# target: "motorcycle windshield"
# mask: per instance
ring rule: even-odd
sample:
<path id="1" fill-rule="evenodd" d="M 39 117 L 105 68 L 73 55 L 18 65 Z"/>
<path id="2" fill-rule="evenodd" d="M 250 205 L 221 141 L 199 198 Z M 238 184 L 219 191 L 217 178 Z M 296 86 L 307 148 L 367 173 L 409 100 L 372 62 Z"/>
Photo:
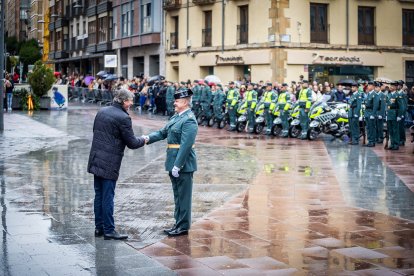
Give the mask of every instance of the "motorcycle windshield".
<path id="1" fill-rule="evenodd" d="M 329 95 L 324 94 L 321 98 L 312 105 L 310 109 L 310 113 L 312 114 L 312 113 L 315 109 L 316 108 L 323 105 L 324 104 L 325 104 L 330 100 L 331 96 Z"/>

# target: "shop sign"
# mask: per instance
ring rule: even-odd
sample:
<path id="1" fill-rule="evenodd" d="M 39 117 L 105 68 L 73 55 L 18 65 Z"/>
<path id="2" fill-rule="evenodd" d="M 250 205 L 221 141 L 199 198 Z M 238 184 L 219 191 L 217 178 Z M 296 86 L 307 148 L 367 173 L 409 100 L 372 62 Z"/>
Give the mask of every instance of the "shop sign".
<path id="1" fill-rule="evenodd" d="M 243 57 L 241 56 L 232 56 L 226 57 L 218 55 L 216 55 L 216 65 L 234 65 L 243 64 L 245 63 Z"/>
<path id="2" fill-rule="evenodd" d="M 104 67 L 107 68 L 116 68 L 117 66 L 117 55 L 105 55 L 104 58 Z"/>
<path id="3" fill-rule="evenodd" d="M 313 64 L 335 64 L 354 65 L 359 65 L 363 64 L 360 57 L 356 56 L 335 55 L 322 55 L 318 53 L 313 53 Z"/>

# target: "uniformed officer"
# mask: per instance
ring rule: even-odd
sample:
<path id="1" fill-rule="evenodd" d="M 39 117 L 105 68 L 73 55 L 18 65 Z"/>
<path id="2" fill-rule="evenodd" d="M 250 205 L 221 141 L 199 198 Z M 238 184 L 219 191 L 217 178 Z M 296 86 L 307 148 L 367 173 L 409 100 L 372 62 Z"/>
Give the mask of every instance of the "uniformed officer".
<path id="1" fill-rule="evenodd" d="M 213 109 L 214 115 L 219 125 L 223 118 L 223 105 L 226 99 L 226 96 L 222 88 L 222 86 L 221 84 L 217 84 L 217 89 L 213 99 Z"/>
<path id="2" fill-rule="evenodd" d="M 201 87 L 200 88 L 199 82 L 198 80 L 194 80 L 194 84 L 192 89 L 193 93 L 192 100 L 193 107 L 192 107 L 194 115 L 197 116 L 200 112 L 201 107 L 200 105 Z"/>
<path id="3" fill-rule="evenodd" d="M 397 89 L 398 82 L 392 82 L 390 85 L 390 92 L 387 98 L 387 126 L 388 134 L 390 138 L 390 146 L 386 149 L 393 150 L 398 150 L 399 148 L 400 137 L 399 136 L 399 129 L 398 122 L 402 121 L 401 115 L 402 117 L 402 100 L 398 94 Z"/>
<path id="4" fill-rule="evenodd" d="M 281 137 L 287 138 L 288 136 L 289 124 L 288 120 L 289 116 L 289 110 L 291 103 L 291 96 L 289 92 L 287 91 L 288 85 L 287 83 L 282 83 L 281 88 L 277 101 L 277 107 L 275 108 L 279 110 L 280 118 L 282 122 L 282 128 L 283 128 Z"/>
<path id="5" fill-rule="evenodd" d="M 257 93 L 258 92 L 253 89 L 254 85 L 253 83 L 249 83 L 247 87 L 247 90 L 245 94 L 245 98 L 247 103 L 248 126 L 248 131 L 249 133 L 253 133 L 255 122 L 255 110 L 257 103 Z"/>
<path id="6" fill-rule="evenodd" d="M 191 109 L 191 97 L 193 93 L 190 89 L 180 89 L 174 95 L 175 100 L 174 105 L 176 114 L 169 120 L 165 127 L 144 137 L 148 145 L 149 144 L 166 139 L 168 141 L 165 168 L 169 172 L 169 176 L 172 183 L 174 198 L 175 208 L 174 212 L 175 222 L 174 226 L 163 231 L 170 236 L 187 235 L 191 225 L 191 212 L 192 198 L 193 174 L 197 169 L 196 154 L 194 150 L 195 141 L 198 130 L 198 125 L 195 117 Z"/>
<path id="7" fill-rule="evenodd" d="M 361 108 L 363 100 L 362 92 L 359 91 L 357 83 L 353 83 L 351 87 L 352 94 L 349 101 L 349 105 L 350 107 L 348 113 L 349 122 L 350 128 L 351 140 L 351 144 L 354 145 L 358 145 L 359 143 L 360 132 L 359 123 L 359 118 L 361 115 Z"/>
<path id="8" fill-rule="evenodd" d="M 375 86 L 374 87 L 375 83 L 373 81 L 369 81 L 367 87 L 367 95 L 365 101 L 365 113 L 364 115 L 366 123 L 367 135 L 368 144 L 365 146 L 370 147 L 374 147 L 377 139 L 376 130 L 376 121 L 375 121 L 379 105 L 379 101 L 377 95 L 374 90 Z"/>
<path id="9" fill-rule="evenodd" d="M 397 88 L 398 90 L 398 96 L 400 97 L 400 101 L 402 105 L 401 108 L 401 119 L 398 123 L 400 139 L 399 143 L 400 147 L 405 145 L 406 138 L 405 127 L 405 118 L 408 108 L 408 98 L 406 93 L 403 88 L 405 83 L 404 81 L 400 80 L 399 79 Z"/>
<path id="10" fill-rule="evenodd" d="M 379 103 L 377 114 L 376 125 L 376 135 L 377 143 L 381 144 L 383 143 L 384 135 L 384 123 L 386 114 L 386 97 L 385 95 L 381 90 L 382 83 L 376 81 L 375 84 L 375 91 L 377 95 Z"/>
<path id="11" fill-rule="evenodd" d="M 240 97 L 239 90 L 235 88 L 235 84 L 232 80 L 229 83 L 229 88 L 227 92 L 226 99 L 226 108 L 229 116 L 230 126 L 229 131 L 235 131 L 236 129 L 237 110 L 239 97 Z"/>
<path id="12" fill-rule="evenodd" d="M 211 116 L 211 107 L 212 99 L 213 99 L 211 90 L 209 84 L 205 82 L 203 82 L 202 86 L 200 99 L 201 105 L 202 110 L 205 117 L 205 122 L 203 122 L 204 125 L 210 120 Z"/>
<path id="13" fill-rule="evenodd" d="M 309 126 L 309 118 L 308 114 L 312 103 L 312 93 L 311 89 L 308 88 L 308 84 L 309 85 L 307 80 L 303 80 L 302 88 L 299 93 L 298 95 L 299 109 L 299 117 L 300 123 L 302 130 L 301 134 L 299 138 L 302 139 L 306 139 L 307 137 L 307 133 Z"/>
<path id="14" fill-rule="evenodd" d="M 271 133 L 271 129 L 273 124 L 273 120 L 274 116 L 273 115 L 274 107 L 277 101 L 278 96 L 276 92 L 273 90 L 273 86 L 271 82 L 267 82 L 269 83 L 266 83 L 266 90 L 263 94 L 262 96 L 262 100 L 264 104 L 264 110 L 266 125 L 266 135 L 270 135 Z"/>
<path id="15" fill-rule="evenodd" d="M 167 112 L 169 117 L 173 116 L 174 114 L 174 95 L 176 90 L 173 84 L 169 81 L 167 84 L 168 87 L 166 92 L 166 96 Z"/>

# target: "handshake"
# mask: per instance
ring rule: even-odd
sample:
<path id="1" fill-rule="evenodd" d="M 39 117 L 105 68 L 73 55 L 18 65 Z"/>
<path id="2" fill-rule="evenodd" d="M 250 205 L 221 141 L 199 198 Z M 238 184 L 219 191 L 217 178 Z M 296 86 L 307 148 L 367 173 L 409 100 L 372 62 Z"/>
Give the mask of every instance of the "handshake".
<path id="1" fill-rule="evenodd" d="M 145 144 L 147 144 L 149 141 L 149 136 L 146 135 L 142 135 L 141 138 L 143 138 L 145 140 Z"/>

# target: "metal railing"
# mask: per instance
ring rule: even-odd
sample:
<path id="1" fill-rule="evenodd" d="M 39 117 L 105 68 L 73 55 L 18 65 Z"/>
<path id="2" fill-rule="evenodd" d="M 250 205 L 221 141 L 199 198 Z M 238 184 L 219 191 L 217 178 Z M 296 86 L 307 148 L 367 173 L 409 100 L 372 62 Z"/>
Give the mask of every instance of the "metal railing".
<path id="1" fill-rule="evenodd" d="M 203 47 L 212 46 L 212 29 L 210 28 L 205 28 L 207 29 L 202 29 L 202 45 Z"/>
<path id="2" fill-rule="evenodd" d="M 170 49 L 178 49 L 178 32 L 173 32 L 171 33 L 170 34 Z"/>
<path id="3" fill-rule="evenodd" d="M 241 25 L 237 25 L 237 44 L 247 44 L 248 42 L 248 24 L 243 24 Z"/>

